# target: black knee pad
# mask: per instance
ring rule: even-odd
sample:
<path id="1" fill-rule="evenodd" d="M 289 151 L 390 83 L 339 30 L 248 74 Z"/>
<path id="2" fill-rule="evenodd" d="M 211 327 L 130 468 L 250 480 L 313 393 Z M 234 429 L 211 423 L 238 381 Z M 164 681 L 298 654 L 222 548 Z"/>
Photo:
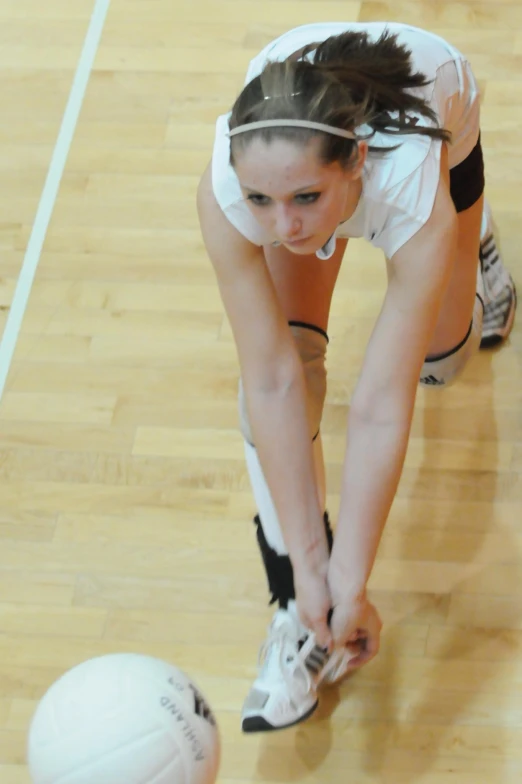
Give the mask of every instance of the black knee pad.
<path id="1" fill-rule="evenodd" d="M 278 602 L 281 608 L 287 608 L 289 600 L 295 600 L 295 591 L 292 565 L 289 555 L 280 555 L 270 546 L 265 537 L 259 515 L 255 515 L 254 521 L 257 531 L 257 540 L 262 557 L 271 596 L 269 604 Z M 323 517 L 329 550 L 331 553 L 333 545 L 333 535 L 327 511 Z"/>
<path id="2" fill-rule="evenodd" d="M 478 140 L 475 146 L 468 156 L 459 164 L 451 169 L 449 173 L 450 179 L 450 192 L 457 213 L 461 212 L 468 209 L 479 200 L 483 193 L 485 186 L 484 164 L 480 133 Z"/>

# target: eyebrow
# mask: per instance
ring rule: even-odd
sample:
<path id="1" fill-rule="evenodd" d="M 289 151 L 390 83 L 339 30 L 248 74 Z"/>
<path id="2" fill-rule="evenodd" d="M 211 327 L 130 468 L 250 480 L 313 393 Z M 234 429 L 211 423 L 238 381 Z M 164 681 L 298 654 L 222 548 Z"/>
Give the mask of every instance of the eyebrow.
<path id="1" fill-rule="evenodd" d="M 291 193 L 290 195 L 297 195 L 302 192 L 314 188 L 320 187 L 320 183 L 313 183 L 303 187 Z M 263 195 L 262 192 L 257 189 L 251 187 L 247 185 L 244 185 L 240 183 L 240 185 L 244 190 L 249 191 L 254 194 L 258 194 Z"/>

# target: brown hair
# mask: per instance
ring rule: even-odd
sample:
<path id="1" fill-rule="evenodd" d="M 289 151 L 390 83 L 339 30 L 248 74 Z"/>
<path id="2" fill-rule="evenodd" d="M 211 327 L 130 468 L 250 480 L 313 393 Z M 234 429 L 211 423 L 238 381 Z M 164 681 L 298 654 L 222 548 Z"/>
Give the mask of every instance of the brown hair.
<path id="1" fill-rule="evenodd" d="M 364 124 L 372 131 L 359 139 L 371 138 L 376 131 L 392 136 L 399 134 L 418 134 L 449 141 L 452 135 L 438 125 L 436 114 L 415 89 L 430 84 L 424 74 L 412 70 L 409 50 L 398 42 L 395 34 L 385 31 L 377 41 L 371 41 L 366 32 L 347 32 L 307 46 L 281 62 L 269 62 L 261 73 L 246 85 L 234 103 L 230 119 L 230 129 L 257 121 L 271 119 L 306 119 L 353 131 Z M 355 141 L 308 129 L 289 127 L 272 127 L 243 133 L 231 139 L 230 163 L 234 166 L 234 154 L 245 147 L 255 136 L 266 142 L 279 138 L 307 143 L 312 136 L 322 136 L 321 158 L 326 164 L 338 161 L 345 167 L 352 163 L 358 146 Z M 433 126 L 416 126 L 417 118 L 408 113 L 419 114 L 432 121 Z M 397 145 L 382 148 L 369 145 L 369 152 L 382 154 L 397 149 Z"/>

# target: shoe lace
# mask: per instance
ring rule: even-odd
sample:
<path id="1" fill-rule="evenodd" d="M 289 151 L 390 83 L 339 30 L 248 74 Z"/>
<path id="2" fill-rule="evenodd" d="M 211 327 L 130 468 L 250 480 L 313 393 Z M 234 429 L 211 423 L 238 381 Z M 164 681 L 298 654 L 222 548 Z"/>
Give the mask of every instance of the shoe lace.
<path id="1" fill-rule="evenodd" d="M 281 675 L 289 689 L 294 685 L 294 676 L 297 670 L 304 678 L 307 690 L 312 687 L 312 678 L 304 662 L 299 654 L 298 641 L 284 628 L 271 629 L 267 638 L 260 648 L 258 656 L 258 667 L 260 667 L 260 675 L 263 677 L 280 679 Z"/>

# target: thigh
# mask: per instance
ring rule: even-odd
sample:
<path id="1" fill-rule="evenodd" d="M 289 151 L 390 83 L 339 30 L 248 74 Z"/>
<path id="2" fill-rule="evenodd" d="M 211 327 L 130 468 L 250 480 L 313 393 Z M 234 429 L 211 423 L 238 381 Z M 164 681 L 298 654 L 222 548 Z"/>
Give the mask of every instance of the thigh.
<path id="1" fill-rule="evenodd" d="M 464 338 L 469 328 L 472 318 L 476 292 L 483 204 L 483 195 L 468 209 L 458 213 L 458 244 L 456 264 L 443 300 L 437 324 L 429 350 L 429 356 L 451 350 Z"/>
<path id="2" fill-rule="evenodd" d="M 346 239 L 337 239 L 335 252 L 330 259 L 324 260 L 318 258 L 315 254 L 305 255 L 292 254 L 285 246 L 264 246 L 266 261 L 280 301 L 288 320 L 312 324 L 327 331 L 331 301 L 343 256 L 348 242 Z"/>

